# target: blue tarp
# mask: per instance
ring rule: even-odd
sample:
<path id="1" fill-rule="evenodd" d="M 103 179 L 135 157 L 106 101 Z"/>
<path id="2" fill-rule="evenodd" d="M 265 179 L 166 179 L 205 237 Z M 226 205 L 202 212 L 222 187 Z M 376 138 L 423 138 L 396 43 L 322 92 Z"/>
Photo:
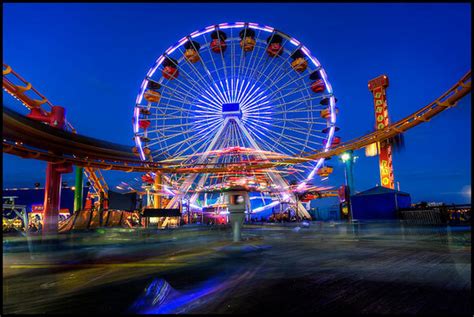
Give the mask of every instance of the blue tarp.
<path id="1" fill-rule="evenodd" d="M 376 220 L 379 219 L 397 219 L 397 210 L 404 208 L 410 208 L 411 204 L 411 196 L 407 193 L 378 186 L 352 196 L 351 197 L 352 213 L 354 219 Z"/>

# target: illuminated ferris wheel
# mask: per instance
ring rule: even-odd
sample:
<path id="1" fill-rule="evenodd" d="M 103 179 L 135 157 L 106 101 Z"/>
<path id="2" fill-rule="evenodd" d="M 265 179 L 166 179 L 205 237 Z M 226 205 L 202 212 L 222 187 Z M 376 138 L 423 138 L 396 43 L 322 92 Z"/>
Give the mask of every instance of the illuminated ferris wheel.
<path id="1" fill-rule="evenodd" d="M 245 162 L 254 159 L 264 160 L 271 156 L 300 156 L 306 153 L 327 148 L 340 142 L 337 136 L 335 97 L 325 71 L 319 62 L 303 44 L 286 34 L 271 27 L 252 23 L 236 22 L 209 26 L 184 37 L 162 54 L 148 72 L 140 88 L 134 113 L 135 150 L 142 160 L 177 162 L 181 164 L 228 163 Z M 322 176 L 329 174 L 330 170 L 322 159 L 317 162 L 308 162 L 289 173 L 301 183 L 311 180 L 317 171 Z M 205 186 L 210 182 L 208 177 L 187 176 L 180 191 L 186 191 L 193 186 Z M 282 188 L 288 185 L 287 174 L 269 172 L 270 182 Z"/>

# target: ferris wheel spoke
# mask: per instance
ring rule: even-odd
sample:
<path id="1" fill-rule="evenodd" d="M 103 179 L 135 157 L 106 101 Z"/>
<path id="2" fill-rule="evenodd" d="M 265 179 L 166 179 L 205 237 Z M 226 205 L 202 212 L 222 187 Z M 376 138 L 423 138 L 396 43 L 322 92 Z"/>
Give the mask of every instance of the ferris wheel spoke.
<path id="1" fill-rule="evenodd" d="M 245 66 L 245 55 L 246 53 L 243 46 L 242 46 L 240 50 L 240 57 L 239 64 L 237 68 L 236 76 L 237 80 L 240 78 L 241 78 L 241 72 L 242 66 Z M 247 34 L 247 29 L 248 31 L 247 27 L 244 31 L 244 36 L 243 38 L 244 40 Z M 238 88 L 238 83 L 237 86 Z"/>
<path id="2" fill-rule="evenodd" d="M 261 95 L 265 93 L 265 91 L 259 91 L 261 90 L 257 87 L 258 88 L 253 88 L 257 85 L 255 84 L 254 83 L 249 91 L 246 96 L 244 96 L 240 102 L 243 106 L 241 107 L 244 108 L 246 107 L 248 102 L 253 98 L 257 98 L 261 96 Z M 258 92 L 259 94 L 255 96 Z"/>
<path id="3" fill-rule="evenodd" d="M 197 125 L 203 123 L 205 126 L 205 124 L 209 125 L 214 122 L 210 120 L 198 120 L 196 121 L 183 123 L 181 124 L 170 124 L 169 123 L 167 127 L 161 127 L 157 129 L 148 131 L 148 133 L 156 133 L 161 132 L 161 134 L 166 133 L 177 133 L 188 132 L 189 130 L 193 131 L 192 129 Z M 183 130 L 183 127 L 187 127 L 188 126 L 192 126 L 193 128 L 187 130 Z"/>
<path id="4" fill-rule="evenodd" d="M 301 44 L 297 48 L 290 52 L 289 50 L 285 50 L 288 54 L 288 56 L 284 59 L 278 56 L 277 58 L 280 62 L 279 63 L 275 63 L 275 65 L 270 71 L 266 77 L 260 84 L 265 85 L 268 80 L 272 78 L 279 78 L 275 76 L 281 72 L 284 74 L 282 75 L 287 75 L 295 73 L 296 76 L 301 77 L 298 73 L 291 68 L 289 61 L 292 55 L 301 48 Z M 285 44 L 288 43 L 287 39 L 285 43 Z"/>
<path id="5" fill-rule="evenodd" d="M 206 43 L 207 51 L 211 59 L 212 63 L 212 64 L 214 67 L 215 72 L 217 76 L 219 83 L 223 82 L 222 81 L 219 74 L 218 69 L 214 60 L 214 58 L 212 54 L 209 42 L 208 42 L 206 37 L 204 37 L 204 39 Z M 215 80 L 214 83 L 215 85 Z"/>
<path id="6" fill-rule="evenodd" d="M 155 109 L 161 113 L 157 114 L 160 120 L 161 119 L 165 118 L 169 115 L 171 115 L 174 111 L 178 113 L 193 113 L 197 112 L 206 114 L 210 116 L 212 116 L 217 115 L 216 110 L 212 108 L 210 109 L 207 108 L 201 105 L 190 103 L 184 103 L 182 104 L 199 107 L 200 109 L 193 110 L 185 107 L 176 107 L 169 103 L 164 103 L 164 102 L 151 108 Z"/>
<path id="7" fill-rule="evenodd" d="M 280 76 L 268 77 L 267 76 L 267 81 L 272 85 L 276 85 L 285 78 L 287 77 L 288 78 L 287 82 L 290 83 L 294 83 L 295 81 L 302 80 L 304 83 L 304 77 L 300 75 L 291 69 L 289 72 L 290 68 L 286 65 L 282 65 L 283 67 L 287 67 L 288 67 L 288 71 L 283 71 L 286 69 L 282 68 L 282 72 L 276 73 Z"/>
<path id="8" fill-rule="evenodd" d="M 168 108 L 180 111 L 187 111 L 187 112 L 191 111 L 191 109 L 187 109 L 184 105 L 188 105 L 192 106 L 196 104 L 190 102 L 192 101 L 187 101 L 187 99 L 191 100 L 188 95 L 183 97 L 185 98 L 180 97 L 183 95 L 179 94 L 176 94 L 176 90 L 173 94 L 174 98 L 166 94 L 162 95 L 162 97 L 159 103 L 155 106 L 151 106 L 151 108 L 155 108 L 161 111 L 163 112 L 161 113 L 166 113 L 168 109 L 164 107 L 170 107 Z M 165 104 L 164 100 L 169 100 L 170 102 L 174 101 L 180 103 L 181 103 L 181 107 L 171 105 L 169 102 Z M 213 104 L 205 103 L 212 109 L 217 110 L 217 106 Z M 206 109 L 204 108 L 204 110 L 208 110 Z"/>
<path id="9" fill-rule="evenodd" d="M 245 139 L 245 137 L 242 131 L 238 128 L 235 130 L 237 130 L 237 134 L 239 139 L 240 139 L 240 145 L 241 143 L 244 147 L 248 147 L 248 140 L 246 144 Z"/>
<path id="10" fill-rule="evenodd" d="M 163 90 L 160 100 L 159 104 L 161 103 L 161 99 L 169 99 L 181 102 L 181 101 L 185 101 L 189 99 L 190 98 L 189 93 L 188 91 L 184 90 L 180 87 L 180 89 L 176 88 L 178 87 L 173 88 L 164 84 L 162 84 Z M 174 99 L 173 97 L 179 98 L 179 100 Z M 168 91 L 172 92 L 169 95 Z"/>
<path id="11" fill-rule="evenodd" d="M 231 60 L 231 67 L 230 69 L 231 73 L 230 78 L 231 84 L 230 82 L 231 92 L 231 98 L 234 103 L 235 101 L 235 91 L 234 80 L 236 64 L 235 65 L 236 53 L 235 44 L 235 40 L 232 40 L 231 43 L 231 52 L 230 56 Z M 231 38 L 233 38 L 234 37 L 233 30 L 234 29 L 230 29 L 231 33 Z"/>
<path id="12" fill-rule="evenodd" d="M 176 68 L 177 68 L 181 69 L 183 74 L 179 77 L 180 76 L 175 77 L 173 81 L 180 83 L 184 86 L 189 89 L 192 89 L 188 92 L 193 92 L 197 94 L 197 95 L 201 95 L 204 92 L 206 92 L 204 88 L 198 85 L 200 91 L 196 89 L 194 89 L 194 86 L 196 86 L 196 82 L 191 81 L 189 78 L 193 77 L 189 75 L 183 67 L 179 67 L 178 64 L 171 60 L 172 63 L 175 64 Z M 186 85 L 183 81 L 179 79 L 180 77 L 184 78 L 191 85 Z M 184 57 L 181 57 L 180 60 L 185 59 Z"/>
<path id="13" fill-rule="evenodd" d="M 321 117 L 321 112 L 329 107 L 320 104 L 320 99 L 334 96 L 325 77 L 324 82 L 329 87 L 321 93 L 313 93 L 307 75 L 322 68 L 315 59 L 307 55 L 308 66 L 304 73 L 295 71 L 291 65 L 293 53 L 300 49 L 308 54 L 303 45 L 274 29 L 266 27 L 246 24 L 238 25 L 221 24 L 192 33 L 160 57 L 162 64 L 165 56 L 169 56 L 171 61 L 179 65 L 180 75 L 169 81 L 158 72 L 154 75 L 160 64 L 153 66 L 153 70 L 147 73 L 155 79 L 147 78 L 161 84 L 161 99 L 156 102 L 147 101 L 143 96 L 143 86 L 140 92 L 140 103 L 145 99 L 143 107 L 152 113 L 141 112 L 134 115 L 135 120 L 147 120 L 153 124 L 147 129 L 140 129 L 134 136 L 147 137 L 150 141 L 143 143 L 136 141 L 138 147 L 148 146 L 152 152 L 148 159 L 157 161 L 165 159 L 174 166 L 199 166 L 203 163 L 209 166 L 225 166 L 229 163 L 247 164 L 247 162 L 279 160 L 322 148 L 322 142 L 328 139 L 328 134 L 318 130 L 331 124 L 326 118 Z M 170 184 L 178 194 L 170 206 L 176 203 L 192 188 L 228 181 L 229 172 L 209 173 L 200 178 L 189 174 L 171 175 Z M 256 177 L 260 177 L 285 189 L 287 182 L 283 178 L 294 177 L 305 180 L 304 174 L 309 173 L 309 180 L 316 172 L 316 162 L 307 162 L 290 171 L 283 166 L 278 166 L 263 173 L 248 172 Z M 211 50 L 209 33 L 213 31 L 226 31 L 227 50 Z M 282 54 L 272 57 L 267 52 L 268 43 L 277 35 L 282 35 Z M 250 49 L 239 42 L 247 37 L 244 31 L 241 38 L 239 31 L 245 29 L 256 31 L 252 35 L 256 43 Z M 186 58 L 185 43 L 191 43 L 200 58 L 196 61 Z M 223 105 L 237 103 L 240 114 L 234 117 L 226 109 Z M 255 149 L 247 151 L 220 151 L 232 147 Z M 192 197 L 199 197 L 196 192 Z M 198 49 L 195 42 L 200 44 Z"/>
<path id="14" fill-rule="evenodd" d="M 258 95 L 259 89 L 255 89 L 253 93 L 249 94 L 242 102 L 242 110 L 247 109 L 245 108 L 249 107 L 248 102 L 253 98 L 258 98 L 266 92 L 264 91 L 260 91 L 260 92 Z M 266 98 L 265 95 L 264 97 Z"/>
<path id="15" fill-rule="evenodd" d="M 271 63 L 274 62 L 270 57 L 265 55 L 266 51 L 266 46 L 263 46 L 261 50 L 262 52 L 262 57 L 258 59 L 258 63 L 253 64 L 248 75 L 248 78 L 252 78 L 255 82 L 259 82 L 258 81 L 257 77 L 261 77 L 261 76 Z"/>
<path id="16" fill-rule="evenodd" d="M 249 70 L 248 75 L 246 72 L 245 76 L 248 78 L 253 78 L 255 72 L 259 70 L 261 66 L 260 66 L 262 62 L 264 67 L 269 61 L 269 57 L 265 56 L 266 50 L 266 45 L 257 45 L 255 46 L 260 48 L 261 54 L 260 58 L 255 58 L 255 60 L 252 64 L 251 66 L 249 62 Z"/>
<path id="17" fill-rule="evenodd" d="M 183 75 L 174 78 L 173 81 L 173 86 L 161 84 L 164 85 L 169 90 L 173 92 L 179 91 L 179 92 L 186 97 L 188 97 L 191 99 L 193 99 L 190 94 L 193 93 L 196 95 L 201 95 L 200 91 L 193 87 L 197 84 L 195 83 L 190 82 L 184 74 L 181 74 Z M 180 77 L 185 79 L 193 86 L 187 85 L 184 81 L 180 79 Z M 180 88 L 178 91 L 178 87 L 180 87 Z"/>
<path id="18" fill-rule="evenodd" d="M 240 95 L 239 93 L 237 101 L 240 103 L 242 103 L 242 99 L 246 96 L 247 90 L 249 86 L 252 83 L 249 81 L 247 81 L 247 83 L 245 87 L 245 88 L 242 89 Z M 245 83 L 245 81 L 242 81 L 242 88 Z"/>
<path id="19" fill-rule="evenodd" d="M 205 77 L 201 75 L 201 74 L 193 63 L 191 63 L 188 59 L 184 58 L 185 62 L 186 60 L 186 65 L 188 65 L 191 70 L 192 68 L 193 73 L 197 75 L 197 76 L 207 87 L 211 87 L 213 80 L 212 75 L 211 77 L 210 74 L 207 70 L 206 74 L 207 74 L 210 76 L 208 76 L 210 80 L 208 81 L 206 81 Z M 191 40 L 191 44 L 198 53 L 200 51 L 195 47 L 193 42 Z M 180 48 L 181 55 L 184 55 L 184 53 L 182 49 Z"/>
<path id="20" fill-rule="evenodd" d="M 269 60 L 269 56 L 265 56 L 266 50 L 268 43 L 264 40 L 259 40 L 261 41 L 257 41 L 256 46 L 257 47 L 261 48 L 261 54 L 259 59 L 256 58 L 250 69 L 251 71 L 248 75 L 246 74 L 249 78 L 253 77 L 255 70 L 259 69 L 261 62 L 265 61 L 266 64 Z M 274 37 L 275 33 L 277 32 L 273 31 L 271 36 L 270 37 L 270 42 Z M 256 63 L 258 59 L 258 63 L 256 65 Z M 262 44 L 261 46 L 257 44 Z"/>
<path id="21" fill-rule="evenodd" d="M 190 141 L 195 137 L 194 135 L 192 136 L 187 138 L 181 141 L 174 143 L 171 144 L 161 149 L 162 152 L 168 152 L 172 150 L 178 146 L 184 143 L 190 144 Z"/>
<path id="22" fill-rule="evenodd" d="M 271 152 L 275 148 L 276 144 L 270 144 L 258 135 L 258 134 L 251 130 L 250 133 L 252 136 L 256 138 L 256 141 L 262 144 L 264 148 L 266 148 L 270 150 Z"/>
<path id="23" fill-rule="evenodd" d="M 204 103 L 213 109 L 217 111 L 220 111 L 219 104 L 217 104 L 214 100 L 210 99 L 203 95 L 199 95 L 207 101 L 199 100 L 203 103 Z M 195 103 L 185 101 L 187 100 L 182 98 L 178 97 L 180 96 L 175 96 L 179 99 L 176 99 L 166 95 L 165 95 L 161 97 L 163 98 L 161 99 L 167 99 L 171 101 L 177 101 L 183 103 L 183 105 L 195 105 Z M 162 104 L 161 101 L 158 105 Z"/>
<path id="24" fill-rule="evenodd" d="M 211 82 L 215 82 L 214 76 L 213 78 L 211 72 L 209 69 L 206 64 L 203 60 L 202 57 L 200 60 L 201 64 L 206 72 L 206 73 L 211 81 Z M 210 54 L 213 54 L 210 52 L 210 48 L 206 51 Z M 212 89 L 212 85 L 211 85 L 208 87 Z M 208 45 L 207 39 L 206 41 L 206 45 Z M 212 55 L 211 56 L 212 58 Z"/>
<path id="25" fill-rule="evenodd" d="M 283 59 L 279 56 L 276 56 L 274 61 L 273 62 L 274 66 L 270 70 L 266 76 L 265 80 L 261 82 L 262 85 L 270 78 L 273 76 L 273 72 L 280 69 L 283 65 L 287 65 L 286 63 L 289 59 L 293 53 L 288 53 L 288 57 L 283 61 L 280 61 Z M 271 64 L 272 63 L 268 63 L 265 68 L 261 71 L 259 76 L 255 79 L 258 83 L 259 82 L 262 75 L 266 73 L 266 71 Z M 289 41 L 285 39 L 283 43 L 282 42 L 282 47 L 284 47 L 288 42 Z M 285 51 L 284 49 L 283 52 Z"/>
<path id="26" fill-rule="evenodd" d="M 232 102 L 230 94 L 230 90 L 228 84 L 228 80 L 227 67 L 224 56 L 223 50 L 221 48 L 219 56 L 221 57 L 223 69 L 224 71 L 224 75 L 226 87 L 223 88 L 224 92 L 224 94 L 226 97 L 226 99 L 229 103 Z M 214 30 L 219 31 L 219 29 L 217 26 Z M 217 70 L 217 67 L 216 68 Z M 226 88 L 228 89 L 225 89 Z"/>
<path id="27" fill-rule="evenodd" d="M 274 142 L 277 143 L 284 142 L 286 145 L 292 148 L 298 152 L 302 151 L 301 150 L 301 148 L 298 148 L 293 145 L 294 143 L 298 144 L 302 141 L 297 139 L 296 139 L 282 133 L 283 134 L 279 134 L 269 129 L 264 126 L 260 126 L 260 128 L 265 130 L 267 132 L 277 137 L 278 139 Z M 281 139 L 283 138 L 287 140 L 291 142 L 289 143 L 285 142 Z"/>
<path id="28" fill-rule="evenodd" d="M 283 119 L 275 117 L 275 118 L 270 119 L 273 121 L 280 122 L 297 123 L 301 123 L 315 125 L 322 125 L 326 126 L 326 121 L 308 121 L 308 119 L 306 118 L 285 118 Z"/>
<path id="29" fill-rule="evenodd" d="M 282 145 L 278 143 L 273 139 L 261 131 L 257 129 L 252 129 L 248 131 L 252 136 L 256 138 L 257 141 L 258 139 L 263 146 L 263 147 L 269 150 L 270 151 L 274 151 L 274 149 Z M 269 138 L 272 142 L 271 144 L 263 138 Z M 259 135 L 257 134 L 261 134 L 261 138 Z"/>
<path id="30" fill-rule="evenodd" d="M 283 130 L 283 131 L 287 130 L 291 131 L 295 131 L 299 133 L 306 134 L 307 134 L 307 129 L 302 128 L 300 127 L 296 127 L 284 126 L 278 125 L 273 122 L 258 121 L 259 124 L 267 124 L 267 126 L 269 126 L 279 128 Z M 253 120 L 256 121 L 258 120 Z M 285 122 L 284 120 L 283 122 Z"/>
<path id="31" fill-rule="evenodd" d="M 251 147 L 251 145 L 248 140 L 246 140 L 245 134 L 238 128 L 237 130 L 238 136 L 240 140 L 240 143 L 244 145 L 246 147 Z M 249 155 L 247 155 L 247 158 L 249 158 Z"/>
<path id="32" fill-rule="evenodd" d="M 298 106 L 298 105 L 302 104 L 316 100 L 322 99 L 325 97 L 323 96 L 310 96 L 308 97 L 302 97 L 298 99 L 292 100 L 285 103 L 285 106 L 293 104 L 297 104 L 289 108 L 289 109 L 293 109 L 293 108 Z M 327 106 L 320 105 L 319 103 L 315 104 L 310 103 L 312 107 L 310 108 L 305 108 L 305 111 L 318 111 L 318 112 L 326 108 Z M 277 107 L 283 104 L 276 104 L 273 106 Z M 314 108 L 314 110 L 312 109 L 311 108 Z"/>
<path id="33" fill-rule="evenodd" d="M 300 103 L 287 108 L 285 104 L 278 104 L 274 105 L 274 108 L 278 109 L 280 111 L 272 111 L 266 112 L 264 111 L 260 113 L 266 115 L 269 113 L 276 116 L 278 115 L 282 115 L 296 113 L 307 112 L 308 116 L 312 117 L 313 112 L 317 112 L 320 113 L 322 109 L 313 109 L 305 107 L 305 104 L 301 103 Z"/>
<path id="34" fill-rule="evenodd" d="M 271 105 L 265 106 L 271 102 L 271 100 L 267 100 L 267 97 L 265 96 L 262 97 L 249 103 L 245 104 L 245 111 L 249 113 L 256 112 L 260 112 L 261 110 L 270 109 L 273 107 Z"/>
<path id="35" fill-rule="evenodd" d="M 274 90 L 270 95 L 272 97 L 279 93 L 288 87 L 295 86 L 297 86 L 289 89 L 287 89 L 291 92 L 298 88 L 304 89 L 308 89 L 307 85 L 304 81 L 302 77 L 296 77 L 295 79 L 291 79 L 289 80 L 283 85 Z M 277 79 L 271 82 L 272 87 L 273 86 L 277 86 L 277 83 L 283 79 L 288 74 L 284 74 L 280 79 Z M 299 85 L 295 83 L 299 82 L 297 81 L 302 81 Z M 281 98 L 283 98 L 282 95 Z"/>
<path id="36" fill-rule="evenodd" d="M 243 75 L 243 78 L 247 78 L 248 77 L 247 74 L 251 66 L 251 61 L 254 59 L 252 58 L 258 54 L 254 53 L 258 50 L 259 44 L 259 40 L 262 31 L 260 30 L 259 29 L 258 36 L 256 36 L 256 41 L 254 49 L 252 51 L 248 60 L 248 66 Z M 245 62 L 246 58 L 244 58 L 244 65 L 245 67 Z M 244 56 L 246 55 L 245 51 L 244 53 L 243 52 Z M 252 64 L 253 66 L 253 63 Z"/>
<path id="37" fill-rule="evenodd" d="M 215 124 L 212 128 L 208 129 L 207 132 L 204 130 L 199 133 L 201 135 L 196 141 L 195 139 L 195 143 L 199 143 L 201 141 L 206 137 L 217 130 L 217 129 L 221 128 L 220 133 L 218 132 L 217 131 L 214 137 L 215 138 L 221 135 L 222 133 L 222 125 L 220 124 Z M 209 142 L 201 142 L 199 147 L 196 149 L 196 153 L 198 153 L 204 149 L 206 147 L 207 147 L 209 152 L 213 148 L 209 148 L 208 146 L 212 146 L 212 141 L 209 140 Z"/>
<path id="38" fill-rule="evenodd" d="M 180 131 L 162 138 L 158 141 L 161 142 L 163 142 L 173 138 L 181 135 L 188 134 L 191 132 L 195 132 L 195 127 L 197 127 L 200 125 L 195 123 L 197 122 L 193 122 L 192 128 L 185 130 Z M 217 122 L 213 123 L 216 125 L 217 125 L 221 122 L 219 121 Z M 211 126 L 211 124 L 207 124 L 206 128 Z M 149 131 L 152 132 L 158 131 L 160 130 L 155 130 L 153 131 Z"/>
<path id="39" fill-rule="evenodd" d="M 280 96 L 280 98 L 284 98 L 292 95 L 303 91 L 308 88 L 304 87 L 306 86 L 300 87 L 297 86 L 292 90 L 284 95 Z M 323 94 L 313 96 L 311 100 L 321 99 L 332 96 L 330 95 L 332 94 L 327 95 Z M 275 94 L 277 93 L 281 90 L 279 89 L 272 93 Z"/>
<path id="40" fill-rule="evenodd" d="M 180 137 L 181 136 L 186 135 L 193 131 L 193 129 L 187 129 L 189 130 L 184 130 L 177 133 L 171 134 L 164 137 L 159 140 L 154 142 L 150 142 L 149 145 L 150 146 L 152 146 L 160 142 L 160 143 L 165 142 L 176 137 Z M 150 132 L 152 132 L 151 130 Z"/>

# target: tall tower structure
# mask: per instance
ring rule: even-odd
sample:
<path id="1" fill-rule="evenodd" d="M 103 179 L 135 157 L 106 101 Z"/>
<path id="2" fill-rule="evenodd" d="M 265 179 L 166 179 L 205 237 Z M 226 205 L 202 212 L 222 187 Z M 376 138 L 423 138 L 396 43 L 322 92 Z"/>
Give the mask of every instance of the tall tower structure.
<path id="1" fill-rule="evenodd" d="M 368 86 L 369 90 L 372 92 L 374 100 L 375 120 L 375 126 L 376 130 L 384 130 L 389 124 L 387 104 L 386 93 L 386 89 L 389 85 L 389 81 L 387 75 L 382 75 L 369 81 Z M 387 139 L 377 143 L 379 158 L 379 165 L 381 186 L 388 188 L 394 189 L 394 179 L 392 161 L 392 147 Z"/>

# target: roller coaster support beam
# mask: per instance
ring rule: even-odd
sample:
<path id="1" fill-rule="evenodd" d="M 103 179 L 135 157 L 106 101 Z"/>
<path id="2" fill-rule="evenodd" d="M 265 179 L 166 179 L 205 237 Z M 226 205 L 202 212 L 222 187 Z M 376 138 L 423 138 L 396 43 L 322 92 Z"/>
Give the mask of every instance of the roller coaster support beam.
<path id="1" fill-rule="evenodd" d="M 45 192 L 44 201 L 43 228 L 43 237 L 52 234 L 57 234 L 58 230 L 58 219 L 60 207 L 61 185 L 61 174 L 72 172 L 72 163 L 52 163 L 48 162 L 46 172 Z M 52 127 L 63 130 L 66 124 L 65 115 L 65 108 L 58 106 L 53 106 L 49 114 L 44 114 L 39 107 L 33 107 L 27 117 L 28 117 L 34 120 L 43 122 L 48 124 Z"/>
<path id="2" fill-rule="evenodd" d="M 99 208 L 98 213 L 99 211 L 99 226 L 102 227 L 103 221 L 103 213 L 106 206 L 105 201 L 105 195 L 104 191 L 101 191 L 99 197 Z"/>
<path id="3" fill-rule="evenodd" d="M 155 190 L 154 199 L 154 208 L 158 208 L 157 209 L 161 208 L 161 202 L 162 182 L 162 174 L 160 173 L 155 173 L 154 186 L 154 192 Z"/>
<path id="4" fill-rule="evenodd" d="M 76 166 L 75 184 L 74 199 L 74 211 L 78 211 L 82 210 L 83 206 L 83 180 L 84 168 L 82 167 Z"/>

